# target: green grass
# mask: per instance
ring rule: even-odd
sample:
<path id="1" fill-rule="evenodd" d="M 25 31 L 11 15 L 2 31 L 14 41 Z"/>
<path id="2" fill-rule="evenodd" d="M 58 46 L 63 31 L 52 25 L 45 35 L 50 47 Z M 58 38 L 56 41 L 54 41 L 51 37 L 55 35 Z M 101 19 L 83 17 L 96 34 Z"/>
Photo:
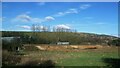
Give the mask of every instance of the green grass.
<path id="1" fill-rule="evenodd" d="M 105 58 L 118 58 L 118 55 L 114 53 L 110 54 L 112 53 L 93 53 L 95 52 L 91 53 L 84 52 L 82 53 L 70 53 L 74 55 L 75 56 L 72 56 L 69 58 L 62 59 L 58 60 L 58 65 L 63 66 L 106 66 L 106 62 L 105 64 L 102 59 Z"/>
<path id="2" fill-rule="evenodd" d="M 102 50 L 85 50 L 77 52 L 71 52 L 57 51 L 29 51 L 25 52 L 29 55 L 30 58 L 35 59 L 35 58 L 39 60 L 41 58 L 45 59 L 46 60 L 54 60 L 52 61 L 56 62 L 56 66 L 107 66 L 108 64 L 109 63 L 105 63 L 103 59 L 106 58 L 119 58 L 118 54 L 118 50 L 114 47 L 112 49 L 112 47 L 108 49 L 106 48 Z"/>
<path id="3" fill-rule="evenodd" d="M 34 47 L 26 47 L 26 50 L 23 50 L 23 51 L 25 55 L 21 55 L 21 59 L 22 59 L 20 63 L 20 64 L 25 63 L 29 61 L 36 61 L 47 60 L 51 60 L 56 63 L 54 64 L 57 66 L 106 66 L 110 64 L 111 63 L 107 63 L 103 60 L 105 59 L 109 59 L 110 58 L 115 59 L 119 58 L 118 53 L 118 51 L 116 47 L 105 48 L 101 49 L 91 50 L 92 49 L 85 50 L 81 50 L 78 52 L 74 52 L 70 51 L 72 52 L 58 51 L 41 51 Z M 111 59 L 110 62 L 113 62 Z"/>

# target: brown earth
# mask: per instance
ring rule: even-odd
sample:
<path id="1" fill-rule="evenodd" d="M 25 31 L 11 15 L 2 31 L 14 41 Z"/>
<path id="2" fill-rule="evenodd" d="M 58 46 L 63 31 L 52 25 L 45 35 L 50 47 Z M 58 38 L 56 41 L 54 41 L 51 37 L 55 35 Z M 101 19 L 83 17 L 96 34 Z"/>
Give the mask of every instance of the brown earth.
<path id="1" fill-rule="evenodd" d="M 35 46 L 38 50 L 45 51 L 60 51 L 71 52 L 75 52 L 73 51 L 78 52 L 80 52 L 88 50 L 95 51 L 93 50 L 97 51 L 108 50 L 112 48 L 119 48 L 115 46 L 99 45 L 54 45 L 40 44 L 34 44 L 28 45 L 28 44 L 24 46 L 30 47 L 31 46 Z"/>
<path id="2" fill-rule="evenodd" d="M 32 45 L 24 45 L 27 46 L 34 46 L 40 50 L 43 51 L 64 51 L 68 52 L 75 51 L 88 50 L 96 50 L 106 48 L 110 48 L 110 46 L 94 45 L 52 45 L 38 44 L 34 44 Z"/>

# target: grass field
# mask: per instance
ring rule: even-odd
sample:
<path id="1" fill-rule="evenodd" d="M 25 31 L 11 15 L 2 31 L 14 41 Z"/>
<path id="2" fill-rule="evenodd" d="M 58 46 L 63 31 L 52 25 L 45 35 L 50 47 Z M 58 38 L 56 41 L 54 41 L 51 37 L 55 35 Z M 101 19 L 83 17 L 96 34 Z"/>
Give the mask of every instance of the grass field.
<path id="1" fill-rule="evenodd" d="M 39 62 L 45 60 L 50 60 L 54 62 L 55 64 L 55 66 L 109 66 L 114 65 L 110 63 L 114 62 L 118 62 L 119 58 L 118 53 L 118 47 L 114 46 L 109 46 L 111 47 L 105 46 L 101 47 L 103 48 L 93 49 L 72 49 L 72 48 L 66 51 L 64 49 L 50 50 L 46 50 L 42 51 L 36 48 L 35 45 L 34 46 L 30 47 L 32 46 L 25 46 L 25 50 L 23 51 L 25 54 L 25 55 L 20 57 L 22 57 L 21 63 L 19 63 L 20 65 L 30 61 Z M 117 59 L 117 61 L 115 60 L 113 59 Z M 55 47 L 54 45 L 53 47 Z"/>

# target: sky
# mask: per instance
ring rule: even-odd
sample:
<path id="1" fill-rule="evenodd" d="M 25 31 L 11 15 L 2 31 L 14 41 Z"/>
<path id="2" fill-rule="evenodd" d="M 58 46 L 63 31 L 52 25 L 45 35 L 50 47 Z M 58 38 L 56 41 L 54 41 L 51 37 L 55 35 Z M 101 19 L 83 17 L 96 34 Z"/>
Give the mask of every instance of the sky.
<path id="1" fill-rule="evenodd" d="M 116 2 L 3 2 L 2 5 L 2 17 L 0 17 L 0 19 L 2 22 L 2 31 L 31 31 L 31 27 L 33 24 L 40 25 L 50 26 L 52 28 L 57 26 L 60 27 L 71 29 L 76 29 L 78 33 L 79 32 L 94 33 L 100 34 L 104 34 L 116 36 L 118 35 L 118 3 Z"/>

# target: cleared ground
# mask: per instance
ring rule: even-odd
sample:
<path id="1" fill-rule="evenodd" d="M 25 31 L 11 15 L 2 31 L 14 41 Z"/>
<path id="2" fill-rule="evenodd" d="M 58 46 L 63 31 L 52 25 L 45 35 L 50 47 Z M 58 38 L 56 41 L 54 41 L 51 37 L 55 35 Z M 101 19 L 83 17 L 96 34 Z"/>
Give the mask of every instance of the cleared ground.
<path id="1" fill-rule="evenodd" d="M 30 61 L 38 61 L 51 60 L 56 63 L 54 64 L 57 66 L 107 66 L 112 65 L 108 62 L 106 62 L 106 59 L 119 59 L 118 52 L 118 47 L 114 46 L 109 46 L 93 45 L 67 45 L 69 46 L 57 45 L 58 46 L 54 45 L 43 45 L 35 44 L 37 45 L 29 44 L 31 45 L 27 44 L 26 43 L 25 48 L 23 52 L 26 54 L 22 56 L 21 55 L 22 59 L 20 65 Z"/>

